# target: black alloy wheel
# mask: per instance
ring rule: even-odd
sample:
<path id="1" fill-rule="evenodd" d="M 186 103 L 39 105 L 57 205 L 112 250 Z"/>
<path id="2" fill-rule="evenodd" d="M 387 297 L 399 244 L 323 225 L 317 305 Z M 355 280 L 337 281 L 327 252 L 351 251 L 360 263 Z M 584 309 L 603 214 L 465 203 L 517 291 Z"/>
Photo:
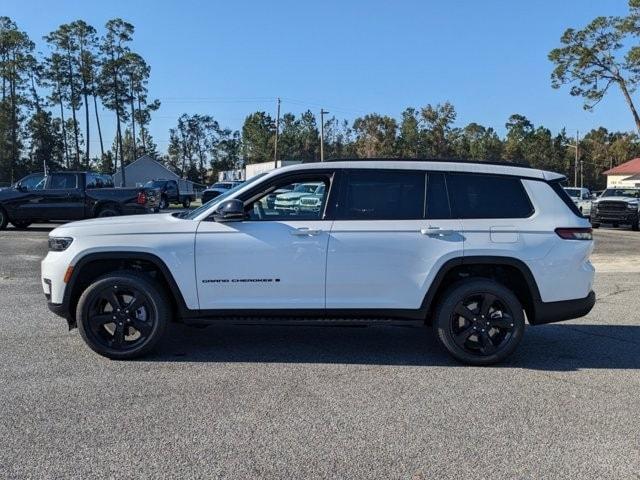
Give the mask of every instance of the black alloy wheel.
<path id="1" fill-rule="evenodd" d="M 160 287 L 141 275 L 126 273 L 118 273 L 103 277 L 88 287 L 80 298 L 77 309 L 78 327 L 85 342 L 96 352 L 107 357 L 117 359 L 125 359 L 137 357 L 150 350 L 157 342 L 163 334 L 167 324 L 169 310 Z"/>
<path id="2" fill-rule="evenodd" d="M 442 301 L 436 310 L 434 321 L 434 329 L 440 343 L 453 357 L 465 363 L 476 365 L 487 365 L 499 362 L 512 353 L 519 343 L 524 333 L 525 318 L 522 305 L 514 293 L 504 285 L 490 279 L 480 278 L 470 278 L 454 284 L 445 294 Z"/>
<path id="3" fill-rule="evenodd" d="M 485 356 L 494 354 L 505 344 L 510 340 L 514 327 L 513 314 L 507 306 L 491 293 L 485 292 L 471 295 L 458 302 L 450 318 L 450 332 L 456 344 L 470 354 Z"/>

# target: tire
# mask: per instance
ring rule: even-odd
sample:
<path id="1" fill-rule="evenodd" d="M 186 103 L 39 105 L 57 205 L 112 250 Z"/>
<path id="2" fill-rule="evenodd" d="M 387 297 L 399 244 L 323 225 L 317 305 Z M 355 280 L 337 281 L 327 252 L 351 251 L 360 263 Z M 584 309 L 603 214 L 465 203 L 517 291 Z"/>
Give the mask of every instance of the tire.
<path id="1" fill-rule="evenodd" d="M 183 207 L 187 209 L 190 208 L 191 203 L 191 199 L 189 198 L 185 198 L 182 203 Z"/>
<path id="2" fill-rule="evenodd" d="M 111 359 L 133 359 L 144 355 L 153 349 L 164 334 L 170 319 L 170 308 L 166 298 L 166 293 L 160 285 L 143 275 L 127 272 L 115 272 L 99 278 L 86 288 L 79 299 L 76 310 L 76 320 L 81 337 L 94 352 Z M 141 305 L 132 313 L 126 308 L 134 302 Z"/>
<path id="3" fill-rule="evenodd" d="M 104 217 L 119 216 L 120 212 L 114 207 L 110 206 L 105 206 L 99 210 L 96 216 L 101 218 Z"/>
<path id="4" fill-rule="evenodd" d="M 525 320 L 522 305 L 513 292 L 503 285 L 490 279 L 476 278 L 464 280 L 453 285 L 443 295 L 441 303 L 436 308 L 433 326 L 438 341 L 447 352 L 458 361 L 471 365 L 490 365 L 502 361 L 516 349 L 524 334 Z M 488 306 L 483 309 L 485 302 Z"/>
<path id="5" fill-rule="evenodd" d="M 16 229 L 21 230 L 27 229 L 32 223 L 31 221 L 25 220 L 11 220 L 11 222 L 10 222 Z"/>
<path id="6" fill-rule="evenodd" d="M 614 228 L 619 228 L 619 223 L 613 223 L 612 226 Z"/>
<path id="7" fill-rule="evenodd" d="M 159 203 L 159 210 L 163 210 L 168 208 L 169 205 L 165 196 L 162 196 Z"/>
<path id="8" fill-rule="evenodd" d="M 6 228 L 8 221 L 8 219 L 6 211 L 0 206 L 0 230 L 4 230 Z"/>
<path id="9" fill-rule="evenodd" d="M 592 223 L 592 227 L 593 229 L 597 229 L 600 228 L 600 223 Z"/>
<path id="10" fill-rule="evenodd" d="M 640 226 L 639 219 L 636 219 L 631 225 L 631 229 L 634 231 L 638 231 L 640 230 Z"/>

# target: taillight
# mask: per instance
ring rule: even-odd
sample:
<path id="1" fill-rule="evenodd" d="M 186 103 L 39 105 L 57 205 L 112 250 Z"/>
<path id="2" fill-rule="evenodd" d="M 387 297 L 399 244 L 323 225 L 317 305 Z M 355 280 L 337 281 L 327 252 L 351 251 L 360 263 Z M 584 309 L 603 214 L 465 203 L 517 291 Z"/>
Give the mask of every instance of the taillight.
<path id="1" fill-rule="evenodd" d="M 137 198 L 137 204 L 144 205 L 145 205 L 147 201 L 147 197 L 145 193 L 146 192 L 139 192 Z"/>
<path id="2" fill-rule="evenodd" d="M 557 235 L 564 239 L 571 240 L 593 240 L 592 228 L 558 228 L 554 230 L 557 234 Z"/>

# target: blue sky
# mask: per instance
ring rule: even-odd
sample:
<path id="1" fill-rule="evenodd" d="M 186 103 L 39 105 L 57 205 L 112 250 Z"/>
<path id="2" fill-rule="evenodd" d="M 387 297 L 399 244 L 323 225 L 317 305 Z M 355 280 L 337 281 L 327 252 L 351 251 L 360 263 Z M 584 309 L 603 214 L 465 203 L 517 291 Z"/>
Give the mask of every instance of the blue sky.
<path id="1" fill-rule="evenodd" d="M 183 1 L 34 1 L 4 2 L 1 14 L 11 16 L 36 42 L 39 50 L 46 50 L 41 37 L 63 23 L 82 18 L 100 30 L 108 18 L 120 16 L 136 26 L 133 46 L 151 65 L 150 97 L 161 99 L 162 107 L 154 116 L 151 131 L 161 151 L 167 147 L 168 131 L 182 112 L 211 114 L 225 127 L 240 128 L 247 113 L 262 109 L 275 115 L 275 97 L 282 96 L 282 110 L 298 113 L 309 108 L 317 114 L 322 106 L 338 117 L 350 119 L 372 111 L 397 117 L 405 107 L 452 101 L 458 112 L 457 125 L 475 122 L 496 128 L 502 135 L 509 114 L 519 113 L 556 131 L 564 127 L 574 133 L 602 125 L 613 130 L 633 130 L 633 121 L 617 89 L 611 92 L 593 113 L 583 111 L 581 100 L 570 96 L 567 90 L 552 90 L 549 78 L 552 67 L 546 54 L 559 43 L 560 34 L 569 26 L 582 27 L 597 15 L 622 15 L 627 12 L 626 0 L 541 0 L 537 1 L 483 0 L 436 1 L 326 0 L 320 2 L 271 0 Z M 104 112 L 107 135 L 112 135 L 115 118 Z"/>

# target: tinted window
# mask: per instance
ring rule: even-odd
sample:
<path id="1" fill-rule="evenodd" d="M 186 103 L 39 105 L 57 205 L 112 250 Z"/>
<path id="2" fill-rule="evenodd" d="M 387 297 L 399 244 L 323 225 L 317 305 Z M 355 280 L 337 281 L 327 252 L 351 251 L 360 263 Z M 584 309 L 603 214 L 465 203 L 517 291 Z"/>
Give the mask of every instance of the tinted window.
<path id="1" fill-rule="evenodd" d="M 87 181 L 86 188 L 88 189 L 92 189 L 99 188 L 103 187 L 103 184 L 101 176 L 97 174 L 93 173 L 87 173 L 86 178 L 86 183 Z"/>
<path id="2" fill-rule="evenodd" d="M 103 187 L 111 187 L 112 189 L 113 185 L 114 187 L 113 180 L 109 175 L 100 175 L 100 178 L 102 182 Z"/>
<path id="3" fill-rule="evenodd" d="M 21 187 L 23 187 L 29 190 L 33 190 L 40 189 L 44 188 L 44 182 L 41 181 L 44 179 L 44 174 L 33 174 L 24 178 L 19 182 Z"/>
<path id="4" fill-rule="evenodd" d="M 422 219 L 424 211 L 425 187 L 425 180 L 426 176 L 424 172 L 398 171 L 349 171 L 345 176 L 345 182 L 341 195 L 339 218 L 358 220 L 362 219 L 381 220 L 408 219 Z"/>
<path id="5" fill-rule="evenodd" d="M 51 189 L 75 189 L 77 186 L 77 175 L 70 173 L 55 173 L 57 174 L 52 174 L 48 188 Z"/>
<path id="6" fill-rule="evenodd" d="M 431 219 L 448 219 L 451 217 L 450 208 L 445 179 L 445 175 L 442 173 L 429 173 L 428 178 L 427 192 L 426 209 L 426 218 Z"/>
<path id="7" fill-rule="evenodd" d="M 533 208 L 519 178 L 512 177 L 475 174 L 449 174 L 447 178 L 447 185 L 451 203 L 453 216 L 457 218 L 527 218 L 533 213 Z"/>
<path id="8" fill-rule="evenodd" d="M 303 180 L 293 181 L 279 185 L 247 206 L 247 212 L 250 220 L 320 220 L 322 216 L 327 197 L 329 180 L 324 176 L 316 178 L 307 177 Z"/>

